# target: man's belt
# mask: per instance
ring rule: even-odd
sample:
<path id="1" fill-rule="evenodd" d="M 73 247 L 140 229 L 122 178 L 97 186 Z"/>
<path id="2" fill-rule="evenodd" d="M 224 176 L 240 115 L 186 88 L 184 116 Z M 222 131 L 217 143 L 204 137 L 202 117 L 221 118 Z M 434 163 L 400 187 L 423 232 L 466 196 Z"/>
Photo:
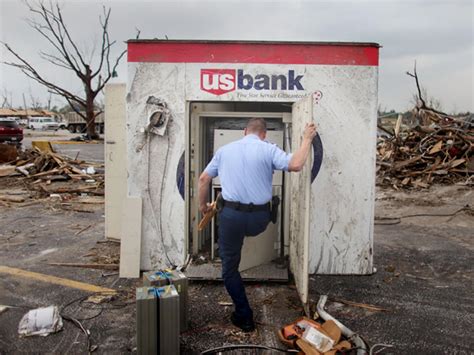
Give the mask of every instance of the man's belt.
<path id="1" fill-rule="evenodd" d="M 228 207 L 239 211 L 247 212 L 266 211 L 270 211 L 271 204 L 269 202 L 265 204 L 260 205 L 250 204 L 244 204 L 239 202 L 235 202 L 223 200 L 223 205 L 224 207 Z"/>

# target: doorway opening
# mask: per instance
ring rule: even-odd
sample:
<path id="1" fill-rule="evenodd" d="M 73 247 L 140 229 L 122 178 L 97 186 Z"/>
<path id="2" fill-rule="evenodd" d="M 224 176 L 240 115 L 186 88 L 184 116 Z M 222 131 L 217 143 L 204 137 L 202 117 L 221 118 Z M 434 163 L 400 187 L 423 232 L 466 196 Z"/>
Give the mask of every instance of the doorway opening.
<path id="1" fill-rule="evenodd" d="M 203 231 L 198 232 L 198 224 L 202 216 L 198 209 L 198 178 L 213 156 L 217 149 L 224 145 L 242 138 L 248 119 L 255 117 L 265 118 L 267 125 L 267 141 L 276 144 L 285 151 L 290 152 L 290 141 L 291 103 L 241 102 L 205 102 L 191 102 L 189 108 L 189 118 L 187 128 L 188 153 L 186 157 L 187 181 L 186 197 L 188 250 L 193 257 L 193 263 L 187 268 L 187 276 L 192 279 L 221 279 L 221 267 L 218 246 L 219 227 L 218 218 L 214 218 Z M 245 237 L 241 262 L 239 269 L 243 278 L 247 280 L 266 280 L 287 282 L 288 278 L 287 257 L 288 253 L 289 209 L 289 197 L 285 190 L 285 186 L 289 186 L 289 173 L 274 171 L 272 186 L 273 195 L 278 195 L 281 201 L 277 222 L 269 224 L 266 230 L 257 237 Z M 213 202 L 221 189 L 219 177 L 215 177 L 211 184 L 208 200 Z"/>

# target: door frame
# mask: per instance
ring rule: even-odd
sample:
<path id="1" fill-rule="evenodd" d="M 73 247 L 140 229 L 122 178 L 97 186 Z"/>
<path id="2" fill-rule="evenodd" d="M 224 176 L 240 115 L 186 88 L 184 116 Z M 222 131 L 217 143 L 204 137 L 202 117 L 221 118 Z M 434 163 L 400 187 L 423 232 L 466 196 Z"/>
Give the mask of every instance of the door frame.
<path id="1" fill-rule="evenodd" d="M 214 117 L 231 118 L 238 117 L 253 118 L 251 117 L 274 118 L 281 119 L 283 123 L 288 122 L 291 114 L 287 112 L 259 112 L 231 111 L 225 110 L 225 103 L 219 102 L 204 103 L 200 102 L 188 102 L 189 111 L 186 115 L 185 129 L 186 133 L 185 168 L 185 237 L 186 249 L 192 254 L 198 254 L 200 244 L 198 226 L 200 214 L 197 203 L 191 206 L 191 200 L 196 200 L 198 192 L 197 189 L 199 176 L 204 168 L 202 162 L 203 150 L 202 143 L 197 147 L 193 146 L 197 143 L 200 143 L 200 138 L 204 133 L 205 125 L 203 124 L 205 118 Z M 289 218 L 289 207 L 288 209 L 289 198 L 286 186 L 288 185 L 287 180 L 288 173 L 284 173 L 282 188 L 284 198 L 282 220 L 283 227 L 281 233 L 281 237 L 284 242 L 289 237 L 285 235 L 286 228 L 285 223 Z M 233 107 L 234 102 L 228 102 L 229 108 Z M 193 243 L 193 247 L 190 251 L 190 242 L 191 238 Z M 284 149 L 287 150 L 286 143 L 286 139 L 284 139 Z M 212 110 L 214 105 L 217 110 Z M 191 231 L 191 222 L 192 224 L 192 234 Z"/>

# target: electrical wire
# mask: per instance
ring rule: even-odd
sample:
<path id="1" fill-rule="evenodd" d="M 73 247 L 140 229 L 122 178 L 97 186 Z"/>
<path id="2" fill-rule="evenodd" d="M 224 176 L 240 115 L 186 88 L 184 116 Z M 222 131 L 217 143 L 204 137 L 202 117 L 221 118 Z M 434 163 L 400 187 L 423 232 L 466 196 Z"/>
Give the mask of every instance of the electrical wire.
<path id="1" fill-rule="evenodd" d="M 389 221 L 387 222 L 380 223 L 376 223 L 374 224 L 381 225 L 391 225 L 400 224 L 402 219 L 406 218 L 419 217 L 451 217 L 463 211 L 472 211 L 473 209 L 468 205 L 467 205 L 459 209 L 452 213 L 448 214 L 433 214 L 425 213 L 417 214 L 405 215 L 397 217 L 385 217 L 387 216 L 377 217 L 376 215 L 375 220 L 378 221 Z"/>
<path id="2" fill-rule="evenodd" d="M 74 299 L 62 307 L 60 312 L 61 316 L 66 317 L 71 317 L 66 314 L 64 314 L 64 310 L 69 307 L 73 304 L 77 302 L 80 302 L 79 307 L 82 307 L 82 302 L 86 299 L 92 295 L 85 295 L 87 296 L 82 296 L 79 298 Z M 101 315 L 103 311 L 103 307 L 99 307 L 99 312 L 96 314 L 90 317 L 82 318 L 76 318 L 74 319 L 80 321 L 93 319 Z"/>
<path id="3" fill-rule="evenodd" d="M 69 321 L 75 326 L 81 330 L 86 336 L 87 342 L 87 351 L 89 354 L 97 349 L 97 346 L 91 344 L 90 333 L 83 325 L 78 319 L 65 315 L 61 315 L 64 319 Z"/>
<path id="4" fill-rule="evenodd" d="M 175 268 L 177 265 L 174 265 L 169 257 L 166 244 L 165 245 L 162 224 L 162 206 L 163 196 L 165 177 L 167 170 L 169 150 L 170 143 L 169 139 L 169 135 L 167 135 L 168 141 L 165 159 L 165 165 L 163 170 L 160 191 L 160 226 L 159 228 L 156 216 L 155 209 L 152 202 L 150 188 L 150 172 L 151 168 L 150 163 L 150 134 L 148 131 L 147 136 L 147 189 L 146 187 L 148 201 L 152 211 L 153 220 L 155 229 L 157 233 L 160 232 L 160 237 L 164 253 L 170 267 Z M 169 120 L 168 125 L 171 124 Z"/>
<path id="5" fill-rule="evenodd" d="M 91 335 L 89 330 L 85 328 L 81 321 L 91 320 L 98 317 L 102 314 L 104 310 L 109 309 L 119 309 L 125 307 L 135 302 L 126 303 L 126 302 L 120 305 L 111 305 L 111 307 L 107 307 L 103 304 L 85 307 L 83 303 L 90 296 L 103 294 L 106 295 L 110 295 L 110 293 L 105 293 L 99 292 L 85 295 L 74 299 L 62 306 L 60 312 L 61 317 L 70 322 L 76 327 L 80 330 L 86 335 L 87 343 L 87 352 L 90 353 L 94 352 L 99 346 L 91 344 Z M 89 317 L 81 318 L 70 316 L 63 311 L 69 307 L 79 301 L 79 307 L 89 309 L 99 309 L 99 312 Z"/>

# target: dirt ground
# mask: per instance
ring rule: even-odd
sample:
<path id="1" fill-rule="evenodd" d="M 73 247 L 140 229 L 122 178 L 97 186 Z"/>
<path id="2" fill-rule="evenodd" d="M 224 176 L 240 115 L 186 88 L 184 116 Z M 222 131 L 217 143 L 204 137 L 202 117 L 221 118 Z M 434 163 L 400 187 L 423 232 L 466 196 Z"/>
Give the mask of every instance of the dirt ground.
<path id="1" fill-rule="evenodd" d="M 377 272 L 371 276 L 329 276 L 311 275 L 310 280 L 310 297 L 313 308 L 321 294 L 329 295 L 328 312 L 366 339 L 369 344 L 386 343 L 395 346 L 383 354 L 472 354 L 474 347 L 472 332 L 474 328 L 473 276 L 474 220 L 472 209 L 459 210 L 467 205 L 474 206 L 474 192 L 471 187 L 457 186 L 435 186 L 426 191 L 408 192 L 381 190 L 377 192 L 374 256 Z M 0 354 L 41 353 L 83 354 L 92 348 L 98 353 L 136 353 L 134 289 L 141 281 L 119 279 L 117 271 L 54 266 L 49 263 L 90 263 L 113 264 L 118 262 L 119 247 L 117 243 L 104 241 L 104 225 L 103 204 L 95 204 L 74 211 L 77 202 L 74 198 L 64 202 L 49 198 L 38 200 L 28 199 L 23 203 L 0 203 L 0 266 L 30 271 L 115 289 L 119 293 L 112 301 L 97 305 L 84 302 L 91 292 L 17 275 L 0 272 L 0 305 L 12 306 L 0 315 Z M 243 343 L 262 344 L 282 348 L 275 334 L 276 329 L 302 315 L 302 309 L 292 284 L 253 283 L 248 285 L 249 297 L 255 311 L 258 328 L 255 333 L 243 334 L 229 323 L 231 307 L 224 304 L 230 301 L 221 283 L 193 282 L 190 288 L 189 329 L 180 336 L 182 353 L 191 354 L 222 345 Z M 48 305 L 58 305 L 63 315 L 77 319 L 90 333 L 89 339 L 73 322 L 65 320 L 63 331 L 44 337 L 19 338 L 17 334 L 20 319 L 29 309 Z M 26 191 L 12 179 L 0 178 L 0 194 L 20 194 Z M 387 311 L 372 311 L 365 308 L 346 305 L 345 300 L 374 305 Z M 400 216 L 408 216 L 400 219 L 386 219 Z M 434 214 L 449 216 L 430 216 Z"/>

